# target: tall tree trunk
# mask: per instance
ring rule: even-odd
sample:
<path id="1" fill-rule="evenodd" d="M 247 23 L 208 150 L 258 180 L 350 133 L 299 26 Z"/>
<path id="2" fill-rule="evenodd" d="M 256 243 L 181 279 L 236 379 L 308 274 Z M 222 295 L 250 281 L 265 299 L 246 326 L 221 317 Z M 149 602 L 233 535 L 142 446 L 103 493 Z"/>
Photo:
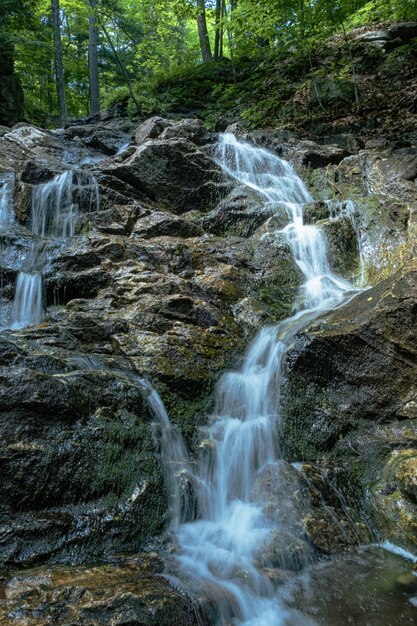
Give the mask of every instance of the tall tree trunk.
<path id="1" fill-rule="evenodd" d="M 205 7 L 205 0 L 197 0 L 197 24 L 200 43 L 202 55 L 203 63 L 211 62 L 213 59 L 207 27 Z"/>
<path id="2" fill-rule="evenodd" d="M 131 80 L 125 66 L 122 61 L 113 43 L 109 33 L 105 27 L 103 23 L 100 24 L 109 44 L 116 61 L 120 68 L 123 75 L 124 75 L 128 88 L 130 96 L 136 107 L 137 112 L 140 113 L 141 109 L 139 104 L 134 94 L 132 85 Z"/>
<path id="3" fill-rule="evenodd" d="M 90 7 L 89 24 L 89 70 L 90 92 L 90 114 L 94 115 L 98 113 L 100 109 L 99 90 L 98 56 L 98 38 L 97 19 L 95 11 L 96 10 L 97 0 L 89 0 Z"/>
<path id="4" fill-rule="evenodd" d="M 214 56 L 214 61 L 218 60 L 218 58 L 222 56 L 223 52 L 222 47 L 223 49 L 223 29 L 221 24 L 222 16 L 222 0 L 216 0 L 215 19 L 215 33 Z"/>
<path id="5" fill-rule="evenodd" d="M 61 126 L 65 126 L 68 120 L 65 88 L 62 45 L 60 27 L 61 25 L 59 0 L 51 0 L 52 18 L 54 49 L 54 59 L 57 95 L 58 101 L 59 118 Z"/>
<path id="6" fill-rule="evenodd" d="M 227 14 L 226 1 L 222 0 L 223 19 L 225 19 L 227 36 L 228 42 L 231 61 L 234 81 L 236 84 L 236 70 L 234 56 L 234 44 L 231 30 L 229 24 L 227 20 L 228 15 Z"/>

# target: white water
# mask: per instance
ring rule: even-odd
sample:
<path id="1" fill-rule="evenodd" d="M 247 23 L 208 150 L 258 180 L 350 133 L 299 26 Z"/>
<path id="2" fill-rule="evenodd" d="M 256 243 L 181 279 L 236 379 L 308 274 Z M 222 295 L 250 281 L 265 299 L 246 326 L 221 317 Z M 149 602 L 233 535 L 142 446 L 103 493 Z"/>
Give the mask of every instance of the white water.
<path id="1" fill-rule="evenodd" d="M 39 324 L 42 319 L 45 307 L 43 292 L 43 282 L 42 275 L 47 259 L 47 239 L 64 239 L 73 236 L 78 209 L 81 203 L 91 210 L 98 209 L 99 204 L 98 185 L 94 176 L 84 172 L 76 172 L 69 170 L 57 176 L 50 182 L 36 186 L 32 192 L 31 213 L 31 231 L 34 236 L 34 240 L 30 251 L 23 264 L 18 276 L 12 313 L 11 328 L 21 328 L 35 324 Z"/>
<path id="2" fill-rule="evenodd" d="M 183 480 L 183 488 L 172 485 L 176 478 L 172 471 L 167 483 L 174 501 L 172 527 L 179 549 L 178 561 L 184 574 L 213 607 L 211 618 L 214 625 L 239 624 L 247 626 L 276 626 L 280 624 L 312 624 L 310 619 L 288 610 L 276 596 L 274 586 L 259 564 L 263 546 L 268 553 L 268 545 L 278 533 L 278 542 L 283 552 L 279 567 L 297 567 L 309 562 L 312 555 L 301 531 L 295 510 L 291 515 L 287 507 L 278 528 L 273 528 L 264 513 L 263 506 L 255 503 L 256 482 L 263 470 L 277 463 L 280 456 L 276 425 L 279 417 L 281 365 L 288 346 L 295 333 L 322 312 L 340 304 L 353 289 L 349 283 L 332 272 L 328 259 L 326 241 L 321 229 L 303 223 L 303 204 L 313 201 L 306 188 L 289 163 L 264 150 L 239 141 L 231 133 L 221 137 L 216 158 L 224 170 L 239 181 L 260 193 L 267 204 L 287 213 L 288 223 L 277 235 L 285 238 L 304 280 L 300 292 L 300 308 L 296 314 L 276 326 L 262 329 L 250 348 L 240 371 L 224 373 L 217 388 L 215 412 L 205 440 L 201 445 L 201 456 L 195 470 L 190 464 L 184 447 L 171 458 L 172 452 L 166 442 L 170 435 L 168 422 L 161 421 L 163 436 L 162 455 L 169 476 L 169 462 L 178 463 Z M 295 541 L 301 548 L 293 558 L 285 547 Z"/>
<path id="3" fill-rule="evenodd" d="M 8 228 L 12 222 L 13 214 L 12 210 L 13 202 L 14 176 L 12 172 L 8 172 L 0 174 L 0 229 Z"/>

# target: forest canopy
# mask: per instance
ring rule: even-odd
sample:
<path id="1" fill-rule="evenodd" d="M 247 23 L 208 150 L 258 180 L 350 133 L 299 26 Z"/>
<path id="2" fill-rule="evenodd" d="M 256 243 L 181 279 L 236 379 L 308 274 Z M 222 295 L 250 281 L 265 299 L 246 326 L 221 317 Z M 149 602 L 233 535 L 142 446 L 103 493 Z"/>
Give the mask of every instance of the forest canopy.
<path id="1" fill-rule="evenodd" d="M 60 117 L 64 124 L 68 117 L 85 116 L 127 98 L 133 111 L 152 111 L 152 105 L 149 101 L 149 85 L 176 79 L 177 73 L 191 72 L 202 64 L 230 63 L 232 74 L 242 61 L 253 58 L 259 60 L 291 54 L 309 57 L 325 39 L 335 33 L 343 33 L 356 26 L 387 20 L 404 20 L 416 18 L 416 0 L 136 0 L 2 0 L 0 7 L 0 47 L 14 57 L 15 72 L 21 79 L 25 96 L 26 117 L 30 121 L 52 126 Z"/>

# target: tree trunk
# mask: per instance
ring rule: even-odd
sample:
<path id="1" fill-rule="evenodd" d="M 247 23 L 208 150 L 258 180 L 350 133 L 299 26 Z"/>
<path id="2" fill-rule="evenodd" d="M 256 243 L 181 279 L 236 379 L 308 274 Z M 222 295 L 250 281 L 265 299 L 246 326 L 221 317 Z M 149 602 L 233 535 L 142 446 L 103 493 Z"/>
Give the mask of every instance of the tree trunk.
<path id="1" fill-rule="evenodd" d="M 218 60 L 218 58 L 222 56 L 223 52 L 223 29 L 221 24 L 222 14 L 222 0 L 216 0 L 215 19 L 215 34 L 214 57 L 214 61 Z"/>
<path id="2" fill-rule="evenodd" d="M 89 0 L 90 8 L 91 8 L 89 18 L 89 70 L 90 92 L 90 114 L 94 115 L 98 113 L 100 109 L 99 92 L 98 54 L 98 39 L 97 18 L 95 12 L 97 0 Z"/>
<path id="3" fill-rule="evenodd" d="M 205 7 L 205 0 L 197 0 L 197 22 L 198 32 L 200 43 L 203 63 L 211 62 L 213 59 L 207 27 Z"/>
<path id="4" fill-rule="evenodd" d="M 125 77 L 129 92 L 130 96 L 136 107 L 137 112 L 140 113 L 141 109 L 139 104 L 134 94 L 131 81 L 128 73 L 119 55 L 105 26 L 101 22 L 101 27 L 105 36 L 106 37 L 116 61 L 120 68 L 122 73 Z"/>
<path id="5" fill-rule="evenodd" d="M 57 95 L 58 101 L 59 118 L 61 126 L 65 126 L 68 120 L 65 88 L 62 45 L 60 27 L 61 25 L 59 0 L 51 0 L 52 18 L 54 49 L 54 59 Z"/>
<path id="6" fill-rule="evenodd" d="M 231 31 L 227 19 L 227 11 L 226 4 L 225 0 L 222 0 L 223 17 L 224 17 L 226 25 L 226 29 L 228 42 L 231 61 L 234 81 L 236 84 L 236 70 L 234 58 L 234 45 Z"/>

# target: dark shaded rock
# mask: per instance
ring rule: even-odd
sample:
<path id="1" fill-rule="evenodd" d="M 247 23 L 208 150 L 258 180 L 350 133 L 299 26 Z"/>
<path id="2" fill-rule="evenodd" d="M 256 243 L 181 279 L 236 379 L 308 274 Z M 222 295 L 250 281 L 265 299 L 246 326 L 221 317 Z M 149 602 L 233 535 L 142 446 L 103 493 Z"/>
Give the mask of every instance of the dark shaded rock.
<path id="1" fill-rule="evenodd" d="M 328 220 L 320 225 L 325 234 L 328 244 L 328 250 L 331 266 L 335 272 L 347 277 L 352 278 L 359 273 L 359 252 L 357 235 L 353 227 L 350 217 L 340 217 L 342 218 Z"/>
<path id="2" fill-rule="evenodd" d="M 150 214 L 141 218 L 137 221 L 133 230 L 133 234 L 147 239 L 162 236 L 185 238 L 195 237 L 203 234 L 203 229 L 196 224 L 168 213 L 155 211 Z"/>
<path id="3" fill-rule="evenodd" d="M 16 574 L 5 582 L 0 600 L 0 623 L 18 626 L 36 626 L 42 623 L 58 623 L 63 626 L 113 626 L 117 625 L 142 626 L 196 626 L 201 623 L 198 604 L 158 573 L 164 568 L 156 555 L 151 553 L 135 557 L 114 559 L 114 563 L 107 563 L 88 568 L 69 568 L 61 567 L 39 568 Z"/>
<path id="4" fill-rule="evenodd" d="M 296 141 L 283 145 L 281 149 L 281 153 L 282 157 L 291 161 L 297 165 L 314 169 L 319 168 L 323 168 L 332 164 L 337 165 L 350 154 L 346 149 L 337 145 L 321 145 L 311 141 L 304 140 L 302 141 Z"/>
<path id="5" fill-rule="evenodd" d="M 325 78 L 316 78 L 309 91 L 309 99 L 311 103 L 316 105 L 320 104 L 325 107 L 334 107 L 338 108 L 351 103 L 355 100 L 355 88 L 354 83 L 348 80 Z"/>
<path id="6" fill-rule="evenodd" d="M 28 183 L 32 185 L 36 185 L 44 183 L 50 181 L 54 176 L 57 173 L 35 162 L 31 161 L 27 161 L 21 173 L 20 179 L 22 183 Z"/>
<path id="7" fill-rule="evenodd" d="M 262 548 L 263 562 L 267 567 L 278 567 L 286 569 L 297 569 L 311 562 L 314 552 L 329 555 L 353 550 L 360 544 L 369 540 L 370 536 L 369 531 L 361 518 L 347 507 L 346 497 L 331 482 L 332 473 L 326 468 L 321 469 L 317 466 L 296 464 L 296 468 L 283 460 L 267 467 L 261 472 L 254 488 L 253 501 L 264 506 L 264 513 L 277 530 Z M 271 547 L 271 552 L 268 559 L 268 551 Z"/>
<path id="8" fill-rule="evenodd" d="M 165 504 L 162 494 L 161 477 L 153 452 L 152 429 L 146 403 L 147 392 L 138 378 L 127 375 L 117 367 L 126 368 L 126 363 L 120 360 L 113 372 L 103 368 L 103 360 L 61 354 L 61 358 L 39 355 L 27 358 L 13 342 L 9 347 L 4 343 L 2 354 L 3 364 L 13 362 L 13 368 L 2 368 L 0 429 L 2 434 L 0 462 L 3 479 L 0 518 L 2 533 L 0 540 L 0 561 L 12 564 L 28 564 L 54 559 L 70 562 L 103 557 L 113 545 L 125 550 L 133 540 L 138 546 L 162 527 Z M 90 319 L 77 316 L 84 324 L 78 324 L 74 315 L 73 325 L 66 330 L 67 347 L 71 347 L 70 333 L 81 343 L 83 337 L 90 336 L 90 342 L 107 340 L 112 333 L 125 331 L 120 325 L 111 329 L 93 324 Z"/>
<path id="9" fill-rule="evenodd" d="M 250 237 L 256 230 L 260 226 L 270 217 L 275 214 L 277 210 L 270 207 L 263 206 L 263 200 L 255 193 L 246 187 L 237 187 L 212 211 L 201 220 L 201 225 L 205 230 L 214 234 L 224 236 L 231 235 L 243 237 Z"/>
<path id="10" fill-rule="evenodd" d="M 315 460 L 325 455 L 348 466 L 356 482 L 364 488 L 367 483 L 381 480 L 391 450 L 399 446 L 408 447 L 415 444 L 417 434 L 414 423 L 417 418 L 416 359 L 417 304 L 416 299 L 417 269 L 414 262 L 393 276 L 353 299 L 349 304 L 318 321 L 300 335 L 288 355 L 285 383 L 283 387 L 284 439 L 290 457 Z M 390 508 L 373 497 L 365 499 L 367 510 L 393 540 L 401 536 L 401 542 L 415 549 L 415 525 L 412 514 L 402 516 L 400 511 L 415 507 L 408 485 L 405 473 L 403 477 L 403 497 L 409 504 Z M 387 485 L 400 481 L 398 473 L 383 480 L 384 492 Z M 398 423 L 405 419 L 409 421 L 409 425 L 401 431 Z"/>
<path id="11" fill-rule="evenodd" d="M 100 122 L 102 123 L 88 124 L 68 127 L 62 134 L 63 138 L 78 142 L 90 149 L 98 151 L 106 155 L 115 155 L 120 148 L 129 143 L 132 139 L 132 127 L 127 121 L 110 120 L 110 123 Z"/>
<path id="12" fill-rule="evenodd" d="M 139 147 L 133 155 L 120 164 L 104 164 L 100 167 L 104 173 L 113 175 L 135 187 L 145 194 L 152 200 L 160 202 L 166 205 L 175 213 L 181 214 L 195 209 L 206 212 L 214 207 L 233 186 L 227 179 L 219 167 L 193 144 L 183 139 L 149 141 Z"/>
<path id="13" fill-rule="evenodd" d="M 407 43 L 413 39 L 417 37 L 417 22 L 401 22 L 403 23 L 391 24 L 387 30 L 387 34 L 390 40 L 390 46 L 399 45 L 403 45 Z"/>

